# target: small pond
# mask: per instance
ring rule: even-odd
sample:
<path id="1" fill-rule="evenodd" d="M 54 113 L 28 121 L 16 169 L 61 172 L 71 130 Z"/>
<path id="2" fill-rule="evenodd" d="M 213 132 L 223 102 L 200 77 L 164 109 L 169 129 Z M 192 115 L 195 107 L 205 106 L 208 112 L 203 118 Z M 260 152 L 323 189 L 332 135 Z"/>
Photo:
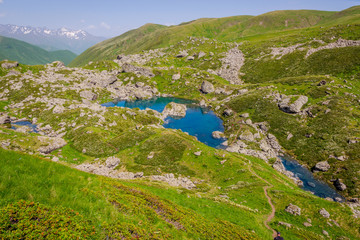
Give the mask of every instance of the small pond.
<path id="1" fill-rule="evenodd" d="M 328 184 L 314 178 L 313 174 L 305 167 L 300 164 L 295 160 L 288 156 L 281 156 L 280 158 L 286 170 L 294 173 L 296 177 L 298 177 L 303 183 L 304 184 L 302 188 L 305 190 L 313 192 L 315 195 L 323 198 L 327 198 L 328 197 L 333 199 L 334 200 L 339 201 L 340 198 L 342 202 L 346 199 L 338 193 L 335 189 L 331 188 Z"/>
<path id="2" fill-rule="evenodd" d="M 118 106 L 119 107 L 138 108 L 142 110 L 149 108 L 157 111 L 162 112 L 168 103 L 173 102 L 187 105 L 187 110 L 185 118 L 176 119 L 178 118 L 167 117 L 163 126 L 166 128 L 179 129 L 190 134 L 191 135 L 197 137 L 198 140 L 204 143 L 209 146 L 216 148 L 220 148 L 222 147 L 221 143 L 227 139 L 215 139 L 211 136 L 213 131 L 224 131 L 223 123 L 221 119 L 217 117 L 215 113 L 207 108 L 203 108 L 198 105 L 196 105 L 193 101 L 184 99 L 169 97 L 159 97 L 161 98 L 156 98 L 144 100 L 127 101 L 111 102 L 103 104 L 103 106 L 110 107 Z"/>
<path id="3" fill-rule="evenodd" d="M 37 125 L 30 123 L 32 122 L 26 121 L 20 121 L 18 122 L 12 122 L 11 125 L 13 126 L 11 126 L 12 129 L 16 129 L 17 128 L 16 126 L 19 126 L 17 127 L 23 126 L 26 126 L 30 128 L 31 132 L 35 132 L 35 133 L 39 132 L 37 130 Z M 15 125 L 14 127 L 13 125 Z"/>

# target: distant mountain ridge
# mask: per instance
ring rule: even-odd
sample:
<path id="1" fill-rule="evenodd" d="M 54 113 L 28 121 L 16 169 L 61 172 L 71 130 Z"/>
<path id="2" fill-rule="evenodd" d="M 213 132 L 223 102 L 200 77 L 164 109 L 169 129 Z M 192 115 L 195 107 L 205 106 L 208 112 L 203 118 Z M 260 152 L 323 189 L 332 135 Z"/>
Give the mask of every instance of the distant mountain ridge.
<path id="1" fill-rule="evenodd" d="M 94 36 L 83 30 L 72 30 L 64 27 L 54 30 L 45 27 L 41 27 L 21 26 L 9 24 L 0 24 L 0 35 L 7 37 L 14 38 L 40 47 L 48 51 L 61 50 L 69 50 L 75 53 L 79 54 L 85 50 L 93 45 L 106 39 L 107 38 L 102 37 Z"/>
<path id="2" fill-rule="evenodd" d="M 71 62 L 77 55 L 72 52 L 68 50 L 47 51 L 41 48 L 22 41 L 11 38 L 4 37 L 0 36 L 0 61 L 6 59 L 19 62 L 23 64 L 34 65 L 40 65 L 50 63 L 54 61 L 61 61 L 67 64 Z"/>

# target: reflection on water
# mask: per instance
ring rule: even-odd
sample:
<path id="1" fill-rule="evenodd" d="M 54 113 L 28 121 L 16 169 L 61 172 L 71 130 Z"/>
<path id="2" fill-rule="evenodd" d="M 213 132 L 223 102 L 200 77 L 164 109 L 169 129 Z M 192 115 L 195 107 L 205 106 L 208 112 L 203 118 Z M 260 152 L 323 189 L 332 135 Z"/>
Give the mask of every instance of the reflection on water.
<path id="1" fill-rule="evenodd" d="M 12 122 L 11 125 L 22 126 L 26 126 L 30 128 L 31 132 L 35 132 L 35 133 L 39 132 L 37 130 L 37 125 L 30 123 L 32 122 L 26 121 L 20 121 L 18 122 Z M 15 126 L 11 126 L 12 129 L 16 129 L 16 127 Z"/>

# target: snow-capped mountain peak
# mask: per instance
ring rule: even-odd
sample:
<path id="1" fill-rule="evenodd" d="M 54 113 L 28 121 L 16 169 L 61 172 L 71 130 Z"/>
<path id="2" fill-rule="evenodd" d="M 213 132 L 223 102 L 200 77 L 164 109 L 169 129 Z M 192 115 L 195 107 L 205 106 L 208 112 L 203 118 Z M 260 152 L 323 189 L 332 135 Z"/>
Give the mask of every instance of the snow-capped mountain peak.
<path id="1" fill-rule="evenodd" d="M 80 53 L 85 50 L 89 47 L 105 39 L 106 38 L 101 37 L 97 37 L 90 34 L 83 30 L 74 30 L 64 27 L 57 29 L 51 29 L 44 27 L 19 26 L 15 25 L 7 24 L 6 25 L 0 24 L 0 35 L 13 38 L 37 45 L 46 49 L 46 50 L 65 49 L 78 53 Z"/>

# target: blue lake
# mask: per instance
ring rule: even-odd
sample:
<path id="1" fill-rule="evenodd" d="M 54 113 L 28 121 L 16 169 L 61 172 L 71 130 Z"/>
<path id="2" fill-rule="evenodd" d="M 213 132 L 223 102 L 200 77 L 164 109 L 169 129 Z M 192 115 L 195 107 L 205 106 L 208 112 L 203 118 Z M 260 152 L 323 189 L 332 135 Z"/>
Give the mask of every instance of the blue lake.
<path id="1" fill-rule="evenodd" d="M 224 131 L 223 123 L 221 119 L 212 111 L 206 108 L 203 108 L 198 105 L 194 104 L 194 101 L 184 99 L 169 97 L 163 97 L 159 98 L 143 100 L 128 101 L 110 102 L 101 105 L 108 107 L 113 107 L 117 106 L 119 107 L 138 108 L 142 110 L 149 108 L 157 111 L 162 112 L 168 103 L 173 102 L 187 105 L 187 110 L 185 118 L 176 119 L 178 118 L 167 117 L 163 126 L 166 128 L 179 129 L 190 134 L 191 135 L 197 137 L 199 141 L 204 143 L 209 146 L 216 148 L 220 148 L 222 147 L 221 143 L 227 139 L 215 139 L 211 136 L 213 131 Z"/>
<path id="2" fill-rule="evenodd" d="M 303 183 L 304 184 L 302 188 L 305 190 L 313 192 L 315 195 L 323 198 L 327 198 L 328 197 L 333 199 L 334 200 L 338 200 L 335 198 L 339 198 L 343 201 L 346 199 L 338 193 L 337 193 L 335 189 L 331 188 L 328 184 L 314 178 L 313 174 L 306 168 L 304 167 L 295 160 L 289 157 L 290 156 L 285 156 L 280 158 L 286 170 L 294 173 Z"/>

